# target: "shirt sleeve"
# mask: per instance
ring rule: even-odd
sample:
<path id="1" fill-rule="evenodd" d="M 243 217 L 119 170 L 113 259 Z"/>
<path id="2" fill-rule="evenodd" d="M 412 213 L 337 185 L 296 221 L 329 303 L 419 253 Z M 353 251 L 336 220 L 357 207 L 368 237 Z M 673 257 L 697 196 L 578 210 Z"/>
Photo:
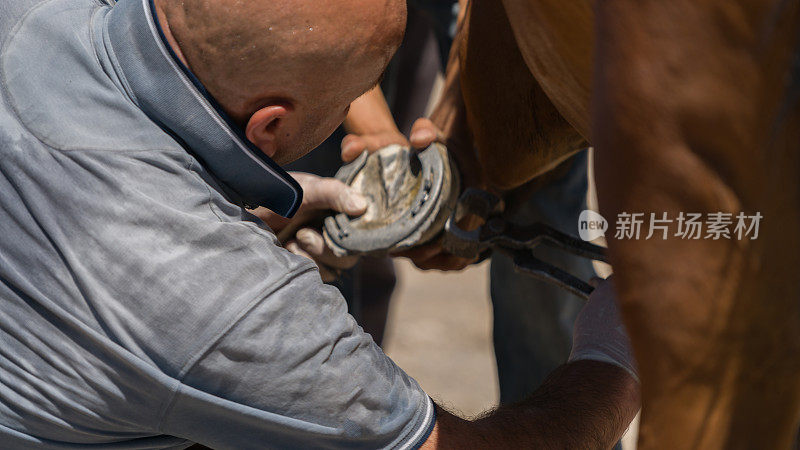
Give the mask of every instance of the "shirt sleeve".
<path id="1" fill-rule="evenodd" d="M 162 421 L 163 433 L 186 438 L 213 448 L 415 448 L 426 440 L 435 420 L 433 404 L 417 383 L 393 363 L 347 313 L 345 302 L 338 290 L 322 283 L 316 269 L 307 269 L 299 272 L 248 310 L 188 368 Z"/>

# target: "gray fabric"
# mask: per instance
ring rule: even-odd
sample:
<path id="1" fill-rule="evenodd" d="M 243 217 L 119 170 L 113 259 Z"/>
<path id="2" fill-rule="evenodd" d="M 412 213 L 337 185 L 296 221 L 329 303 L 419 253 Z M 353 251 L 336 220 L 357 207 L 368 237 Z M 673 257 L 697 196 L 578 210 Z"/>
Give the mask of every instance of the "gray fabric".
<path id="1" fill-rule="evenodd" d="M 0 412 L 0 448 L 181 448 L 194 441 L 219 449 L 288 447 L 367 448 L 412 446 L 424 439 L 433 422 L 432 404 L 416 382 L 394 365 L 352 320 L 338 291 L 323 284 L 313 264 L 284 250 L 263 224 L 231 201 L 206 169 L 137 106 L 146 99 L 187 127 L 172 126 L 181 141 L 217 145 L 200 140 L 199 117 L 209 117 L 200 104 L 170 102 L 188 92 L 160 91 L 141 82 L 158 83 L 146 69 L 163 54 L 146 51 L 147 46 L 115 46 L 108 33 L 112 8 L 94 0 L 18 0 L 0 3 Z M 143 12 L 142 0 L 123 0 L 117 4 L 120 23 L 139 23 L 131 16 Z M 132 73 L 120 69 L 123 58 L 129 67 L 141 60 L 143 69 Z M 134 39 L 134 30 L 118 30 L 119 35 Z M 212 127 L 207 134 L 219 137 Z"/>

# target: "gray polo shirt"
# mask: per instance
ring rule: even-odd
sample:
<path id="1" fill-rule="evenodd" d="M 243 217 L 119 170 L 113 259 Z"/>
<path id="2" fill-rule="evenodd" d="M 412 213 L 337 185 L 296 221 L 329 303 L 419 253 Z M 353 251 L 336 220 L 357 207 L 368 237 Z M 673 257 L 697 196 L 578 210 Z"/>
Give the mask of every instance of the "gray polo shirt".
<path id="1" fill-rule="evenodd" d="M 424 441 L 434 422 L 432 403 L 415 381 L 398 368 L 355 323 L 338 291 L 322 283 L 315 265 L 282 249 L 271 231 L 247 212 L 205 158 L 243 144 L 165 51 L 146 0 L 124 0 L 113 7 L 97 0 L 17 0 L 0 2 L 0 448 L 180 448 L 197 441 L 213 448 L 355 448 L 412 447 Z"/>

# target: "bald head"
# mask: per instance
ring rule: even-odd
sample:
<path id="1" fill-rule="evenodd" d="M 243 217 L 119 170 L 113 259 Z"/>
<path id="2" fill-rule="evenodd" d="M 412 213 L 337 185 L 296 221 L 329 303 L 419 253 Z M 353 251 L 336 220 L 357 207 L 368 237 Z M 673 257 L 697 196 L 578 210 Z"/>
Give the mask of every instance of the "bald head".
<path id="1" fill-rule="evenodd" d="M 248 138 L 278 160 L 292 160 L 317 145 L 341 123 L 349 103 L 375 84 L 399 45 L 405 26 L 405 0 L 157 0 L 156 5 L 160 23 L 175 50 L 227 112 L 247 129 Z"/>

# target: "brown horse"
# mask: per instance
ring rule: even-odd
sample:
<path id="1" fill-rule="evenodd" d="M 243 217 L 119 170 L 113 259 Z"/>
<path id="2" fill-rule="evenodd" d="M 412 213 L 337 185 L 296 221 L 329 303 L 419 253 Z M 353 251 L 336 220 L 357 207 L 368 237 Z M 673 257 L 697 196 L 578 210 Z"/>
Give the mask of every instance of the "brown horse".
<path id="1" fill-rule="evenodd" d="M 791 445 L 800 420 L 800 113 L 800 2 L 794 0 L 603 0 L 593 4 L 588 0 L 469 0 L 451 58 L 445 100 L 431 117 L 445 132 L 467 179 L 507 193 L 549 170 L 589 141 L 597 150 L 597 184 L 602 214 L 612 222 L 622 212 L 676 216 L 680 213 L 760 213 L 763 217 L 757 239 L 685 239 L 675 236 L 674 222 L 667 239 L 609 239 L 610 257 L 615 268 L 621 306 L 640 366 L 643 403 L 640 448 L 785 448 Z M 470 131 L 478 152 L 468 142 Z"/>

